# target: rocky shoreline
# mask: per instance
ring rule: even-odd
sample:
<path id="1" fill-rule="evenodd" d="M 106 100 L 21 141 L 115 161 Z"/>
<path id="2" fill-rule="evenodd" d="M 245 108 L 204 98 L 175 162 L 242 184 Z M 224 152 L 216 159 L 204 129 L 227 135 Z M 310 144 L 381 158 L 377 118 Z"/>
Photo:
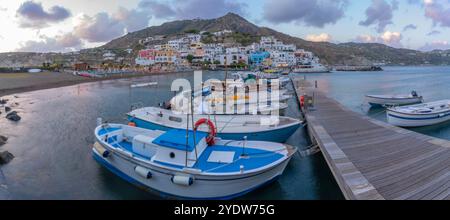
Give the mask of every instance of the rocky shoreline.
<path id="1" fill-rule="evenodd" d="M 7 106 L 9 100 L 5 99 L 0 99 L 0 115 L 6 114 L 5 118 L 11 121 L 13 121 L 17 122 L 21 120 L 21 118 L 16 111 L 12 111 L 12 107 Z M 0 151 L 0 165 L 3 165 L 9 163 L 14 157 L 14 155 L 8 151 Z M 1 147 L 6 144 L 7 144 L 8 138 L 7 136 L 4 136 L 0 134 L 0 147 Z"/>

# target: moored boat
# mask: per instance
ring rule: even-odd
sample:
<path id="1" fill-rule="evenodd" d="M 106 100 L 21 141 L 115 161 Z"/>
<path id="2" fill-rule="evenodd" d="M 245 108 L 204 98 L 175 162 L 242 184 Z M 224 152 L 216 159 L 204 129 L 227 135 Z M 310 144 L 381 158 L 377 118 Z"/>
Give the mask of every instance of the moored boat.
<path id="1" fill-rule="evenodd" d="M 319 63 L 313 62 L 312 62 L 308 64 L 299 65 L 294 68 L 292 72 L 295 73 L 329 73 L 330 71 L 330 69 Z"/>
<path id="2" fill-rule="evenodd" d="M 283 143 L 300 127 L 301 121 L 297 119 L 282 116 L 276 117 L 261 115 L 193 115 L 194 121 L 200 120 L 202 118 L 210 118 L 215 124 L 215 130 L 217 130 L 217 136 L 223 139 L 238 140 L 243 140 L 245 136 L 249 140 L 267 141 Z M 140 127 L 155 130 L 161 130 L 166 131 L 172 129 L 183 129 L 187 126 L 192 131 L 192 124 L 187 125 L 187 119 L 186 115 L 181 114 L 168 110 L 152 107 L 147 107 L 134 110 L 127 114 L 129 121 Z M 208 128 L 200 127 L 199 131 L 208 131 Z"/>
<path id="3" fill-rule="evenodd" d="M 442 123 L 450 120 L 450 100 L 443 100 L 439 101 L 414 105 L 408 106 L 388 108 L 387 111 L 387 119 L 390 124 L 402 127 L 416 127 L 427 126 Z"/>
<path id="4" fill-rule="evenodd" d="M 372 106 L 378 107 L 385 106 L 392 106 L 407 105 L 421 103 L 423 102 L 423 97 L 418 95 L 416 91 L 412 91 L 410 95 L 366 95 L 367 102 Z"/>
<path id="5" fill-rule="evenodd" d="M 195 91 L 192 95 L 192 91 L 184 91 L 174 96 L 170 101 L 170 105 L 172 110 L 183 113 L 191 113 L 192 111 L 190 103 L 193 103 L 193 108 L 194 114 L 269 114 L 274 113 L 277 111 L 282 111 L 289 106 L 285 103 L 291 96 L 285 94 L 288 90 L 276 90 L 272 91 L 269 89 L 263 92 L 253 91 L 246 93 L 242 90 L 241 93 L 236 93 L 229 91 L 224 93 L 219 91 L 212 91 L 211 87 L 206 87 L 199 91 Z"/>
<path id="6" fill-rule="evenodd" d="M 281 176 L 289 161 L 296 151 L 296 148 L 286 145 L 277 143 L 256 141 L 233 141 L 217 139 L 211 139 L 207 132 L 180 130 L 176 129 L 164 132 L 116 124 L 102 124 L 95 129 L 96 142 L 92 150 L 94 159 L 112 172 L 124 179 L 145 189 L 150 189 L 166 195 L 191 199 L 230 199 L 243 195 L 275 180 Z"/>

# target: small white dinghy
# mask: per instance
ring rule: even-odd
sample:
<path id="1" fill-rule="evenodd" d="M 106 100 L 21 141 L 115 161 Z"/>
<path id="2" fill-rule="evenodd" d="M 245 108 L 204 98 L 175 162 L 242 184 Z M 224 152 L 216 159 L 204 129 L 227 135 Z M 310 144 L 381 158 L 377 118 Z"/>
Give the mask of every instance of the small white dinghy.
<path id="1" fill-rule="evenodd" d="M 150 130 L 118 124 L 102 124 L 95 129 L 96 142 L 92 150 L 94 159 L 102 165 L 120 177 L 132 183 L 147 189 L 152 189 L 163 194 L 184 198 L 195 199 L 229 199 L 237 197 L 252 191 L 277 179 L 283 172 L 291 158 L 296 153 L 296 148 L 286 145 L 277 143 L 256 141 L 233 141 L 217 139 L 207 133 L 198 131 L 196 132 L 176 129 L 165 132 Z"/>
<path id="2" fill-rule="evenodd" d="M 421 104 L 401 107 L 395 107 L 387 109 L 387 119 L 390 124 L 402 127 L 416 127 L 427 126 L 436 124 L 444 122 L 450 120 L 450 100 L 443 100 L 439 101 Z"/>
<path id="3" fill-rule="evenodd" d="M 412 91 L 410 95 L 366 95 L 366 98 L 368 102 L 371 106 L 376 106 L 380 107 L 385 106 L 396 106 L 414 104 L 423 102 L 423 97 L 418 95 L 416 91 Z"/>

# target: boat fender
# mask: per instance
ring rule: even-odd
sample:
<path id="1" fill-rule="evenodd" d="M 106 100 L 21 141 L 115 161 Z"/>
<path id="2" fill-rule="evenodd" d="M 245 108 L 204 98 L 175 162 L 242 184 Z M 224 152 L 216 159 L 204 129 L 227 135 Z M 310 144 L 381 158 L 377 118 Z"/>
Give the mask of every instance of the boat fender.
<path id="1" fill-rule="evenodd" d="M 171 181 L 175 184 L 185 186 L 191 186 L 193 184 L 194 180 L 192 177 L 188 176 L 174 175 L 173 177 L 172 175 Z"/>
<path id="2" fill-rule="evenodd" d="M 305 98 L 306 97 L 302 96 L 300 98 L 300 103 L 301 107 L 304 107 Z"/>
<path id="3" fill-rule="evenodd" d="M 136 127 L 136 123 L 131 121 L 127 124 L 129 125 L 127 126 Z"/>
<path id="4" fill-rule="evenodd" d="M 137 174 L 144 178 L 148 179 L 152 178 L 152 174 L 149 169 L 139 166 L 136 166 L 135 169 L 134 169 Z"/>
<path id="5" fill-rule="evenodd" d="M 99 154 L 103 156 L 101 157 L 107 158 L 110 154 L 111 153 L 97 142 L 94 145 L 94 147 Z"/>

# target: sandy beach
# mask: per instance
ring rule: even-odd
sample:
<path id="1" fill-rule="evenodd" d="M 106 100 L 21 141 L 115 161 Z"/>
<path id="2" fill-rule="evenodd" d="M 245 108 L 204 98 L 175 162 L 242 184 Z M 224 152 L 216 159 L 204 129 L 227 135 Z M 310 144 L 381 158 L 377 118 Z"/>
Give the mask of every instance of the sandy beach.
<path id="1" fill-rule="evenodd" d="M 148 73 L 126 74 L 122 75 L 118 74 L 117 75 L 100 78 L 90 78 L 78 76 L 73 75 L 69 73 L 59 72 L 42 72 L 40 73 L 0 73 L 0 97 L 17 93 L 27 92 L 32 91 L 44 89 L 55 88 L 67 86 L 74 85 L 81 83 L 105 80 L 124 78 L 129 78 L 143 76 L 147 75 L 168 74 L 170 73 Z"/>

